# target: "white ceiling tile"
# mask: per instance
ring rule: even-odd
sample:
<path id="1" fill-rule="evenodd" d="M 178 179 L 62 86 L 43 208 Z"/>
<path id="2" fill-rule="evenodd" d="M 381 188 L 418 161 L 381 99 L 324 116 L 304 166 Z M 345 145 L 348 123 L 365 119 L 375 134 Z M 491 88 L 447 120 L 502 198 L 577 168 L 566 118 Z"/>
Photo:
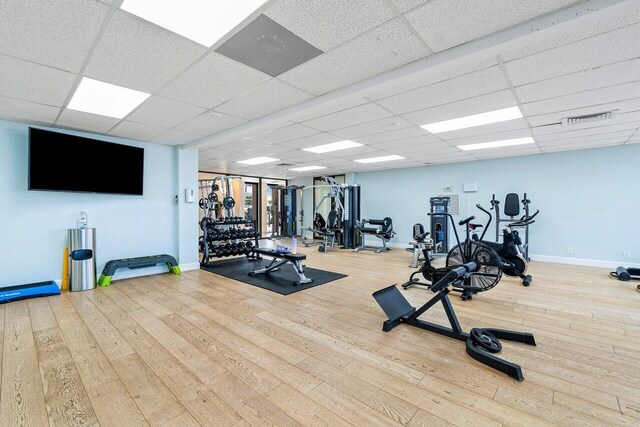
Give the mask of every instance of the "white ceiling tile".
<path id="1" fill-rule="evenodd" d="M 389 153 L 375 148 L 370 146 L 360 146 L 362 147 L 357 147 L 324 154 L 318 154 L 318 158 L 332 157 L 344 160 L 352 160 L 375 157 L 384 156 L 388 155 Z"/>
<path id="2" fill-rule="evenodd" d="M 640 110 L 640 98 L 636 98 L 634 99 L 621 101 L 617 102 L 601 104 L 594 106 L 561 111 L 547 114 L 528 116 L 528 120 L 533 127 L 542 126 L 551 123 L 558 123 L 565 117 L 571 117 L 599 113 L 607 111 L 618 110 L 622 113 Z"/>
<path id="3" fill-rule="evenodd" d="M 429 133 L 420 127 L 413 125 L 413 126 L 391 131 L 383 132 L 365 136 L 352 138 L 353 141 L 370 145 L 374 145 L 406 139 L 414 137 L 430 135 Z"/>
<path id="4" fill-rule="evenodd" d="M 247 152 L 252 151 L 258 149 L 268 149 L 271 145 L 263 141 L 259 140 L 248 139 L 218 146 L 217 148 L 222 150 L 240 152 Z M 292 149 L 288 148 L 290 150 Z"/>
<path id="5" fill-rule="evenodd" d="M 417 125 L 422 125 L 455 118 L 491 111 L 514 106 L 517 103 L 510 89 L 479 96 L 472 98 L 414 112 L 402 115 L 403 118 Z"/>
<path id="6" fill-rule="evenodd" d="M 412 11 L 406 15 L 409 21 L 434 51 L 438 52 L 456 46 L 483 36 L 528 20 L 579 1 L 580 0 L 548 0 L 526 1 L 482 0 L 436 0 L 427 3 L 423 6 Z"/>
<path id="7" fill-rule="evenodd" d="M 227 150 L 217 147 L 213 149 L 208 149 L 199 151 L 199 157 L 200 161 L 207 161 L 213 159 L 224 159 L 228 156 L 235 154 L 239 154 L 234 150 Z"/>
<path id="8" fill-rule="evenodd" d="M 310 127 L 300 124 L 293 124 L 265 132 L 259 138 L 273 144 L 285 142 L 319 133 L 319 131 Z"/>
<path id="9" fill-rule="evenodd" d="M 166 130 L 159 127 L 127 121 L 122 121 L 107 134 L 135 140 L 145 141 L 157 136 Z"/>
<path id="10" fill-rule="evenodd" d="M 86 68 L 85 74 L 95 79 L 150 93 L 157 91 L 207 51 L 203 46 L 125 12 L 116 10 Z"/>
<path id="11" fill-rule="evenodd" d="M 532 135 L 530 130 L 527 128 L 525 129 L 513 130 L 488 134 L 484 135 L 476 135 L 468 137 L 455 139 L 451 139 L 447 140 L 450 144 L 458 146 L 463 145 L 486 142 L 520 138 L 531 137 Z"/>
<path id="12" fill-rule="evenodd" d="M 616 143 L 628 140 L 635 130 L 630 130 L 625 132 L 616 132 L 604 134 L 595 134 L 583 136 L 562 138 L 549 139 L 543 140 L 539 138 L 536 138 L 537 145 L 541 147 L 576 144 L 580 143 L 601 142 L 606 143 L 614 139 Z"/>
<path id="13" fill-rule="evenodd" d="M 119 123 L 119 119 L 77 111 L 65 109 L 62 112 L 56 124 L 56 126 L 88 131 L 98 133 L 105 133 Z"/>
<path id="14" fill-rule="evenodd" d="M 492 150 L 481 150 L 472 154 L 472 155 L 478 159 L 494 159 L 499 158 L 520 156 L 540 154 L 541 152 L 540 148 L 533 146 L 532 147 L 522 148 L 515 147 L 511 150 L 506 150 L 502 149 L 494 151 Z"/>
<path id="15" fill-rule="evenodd" d="M 56 118 L 60 108 L 10 98 L 0 97 L 0 119 L 36 124 L 49 125 L 53 124 Z"/>
<path id="16" fill-rule="evenodd" d="M 0 56 L 0 95 L 53 106 L 62 106 L 76 79 L 74 74 L 3 55 Z"/>
<path id="17" fill-rule="evenodd" d="M 424 147 L 428 146 L 430 147 L 434 144 L 444 143 L 435 136 L 427 134 L 416 137 L 406 138 L 398 140 L 384 142 L 372 145 L 373 147 L 384 150 L 394 149 L 396 148 L 405 152 L 418 151 Z"/>
<path id="18" fill-rule="evenodd" d="M 279 79 L 314 94 L 322 94 L 365 79 L 421 58 L 429 54 L 424 46 L 409 29 L 400 20 L 396 19 L 373 30 L 329 52 L 319 56 L 279 76 Z"/>
<path id="19" fill-rule="evenodd" d="M 88 52 L 109 9 L 105 4 L 94 1 L 78 0 L 52 1 L 30 0 L 5 0 L 0 3 L 0 22 L 2 26 L 0 33 L 0 52 L 22 58 L 31 61 L 74 72 L 79 71 Z"/>
<path id="20" fill-rule="evenodd" d="M 214 52 L 212 52 L 173 81 L 160 91 L 159 94 L 178 100 L 207 108 L 212 108 L 270 79 L 271 77 L 254 69 Z"/>
<path id="21" fill-rule="evenodd" d="M 340 141 L 344 139 L 340 137 L 326 133 L 321 133 L 289 141 L 283 142 L 282 145 L 298 149 L 302 149 L 326 144 Z"/>
<path id="22" fill-rule="evenodd" d="M 432 140 L 428 138 L 414 138 L 415 141 L 396 141 L 396 145 L 391 147 L 383 147 L 380 145 L 376 145 L 375 148 L 380 148 L 389 153 L 407 156 L 411 153 L 427 150 L 435 153 L 441 151 L 447 152 L 456 148 L 445 142 L 437 140 Z M 421 144 L 417 144 L 420 140 Z"/>
<path id="23" fill-rule="evenodd" d="M 598 67 L 603 65 L 640 57 L 640 23 L 619 30 L 576 42 L 568 45 L 549 50 L 527 57 L 505 63 L 506 69 L 514 85 L 518 86 L 528 83 L 543 80 L 570 73 Z"/>
<path id="24" fill-rule="evenodd" d="M 185 144 L 202 138 L 202 136 L 197 134 L 186 132 L 174 130 L 170 129 L 148 140 L 151 142 L 164 144 L 171 145 L 176 145 Z"/>
<path id="25" fill-rule="evenodd" d="M 251 120 L 264 116 L 270 113 L 278 111 L 312 98 L 312 96 L 304 92 L 276 79 L 272 79 L 236 97 L 217 107 L 216 110 L 225 113 Z"/>
<path id="26" fill-rule="evenodd" d="M 397 116 L 393 116 L 388 118 L 373 121 L 366 123 L 348 127 L 337 130 L 331 131 L 331 133 L 346 139 L 352 139 L 357 137 L 377 134 L 379 133 L 397 130 L 404 128 L 412 127 L 413 125 L 407 121 Z"/>
<path id="27" fill-rule="evenodd" d="M 449 140 L 463 138 L 478 136 L 501 132 L 514 130 L 527 129 L 528 127 L 527 121 L 524 119 L 517 119 L 496 123 L 451 131 L 437 134 L 438 137 L 445 140 Z"/>
<path id="28" fill-rule="evenodd" d="M 231 116 L 219 113 L 218 114 L 214 113 L 205 113 L 198 116 L 179 125 L 174 129 L 203 135 L 211 135 L 239 125 L 247 121 L 246 120 Z"/>
<path id="29" fill-rule="evenodd" d="M 341 101 L 332 105 L 328 107 L 312 108 L 307 111 L 296 115 L 295 119 L 292 120 L 297 123 L 304 122 L 304 121 L 323 116 L 334 113 L 340 111 L 352 108 L 370 102 L 367 98 L 356 98 L 354 99 L 350 99 L 346 101 Z"/>
<path id="30" fill-rule="evenodd" d="M 521 102 L 526 103 L 580 92 L 634 81 L 639 79 L 640 73 L 640 59 L 635 59 L 587 70 L 521 86 L 516 87 L 516 92 Z"/>
<path id="31" fill-rule="evenodd" d="M 498 64 L 496 57 L 492 57 L 483 60 L 469 63 L 453 68 L 442 70 L 443 67 L 430 68 L 421 73 L 420 79 L 409 81 L 404 81 L 393 87 L 375 92 L 366 96 L 373 100 L 381 99 L 430 85 L 485 69 Z"/>
<path id="32" fill-rule="evenodd" d="M 185 121 L 201 114 L 206 110 L 202 108 L 158 96 L 151 96 L 132 113 L 126 119 L 137 122 L 166 128 L 170 128 L 180 124 Z"/>
<path id="33" fill-rule="evenodd" d="M 543 114 L 609 103 L 636 98 L 640 98 L 640 81 L 610 87 L 602 88 L 564 96 L 523 104 L 521 109 L 526 116 Z"/>
<path id="34" fill-rule="evenodd" d="M 358 35 L 395 17 L 395 15 L 385 0 L 280 0 L 263 13 L 308 42 L 322 50 L 327 51 L 353 38 Z"/>
<path id="35" fill-rule="evenodd" d="M 403 13 L 408 11 L 430 0 L 392 0 L 392 1 L 399 9 Z"/>
<path id="36" fill-rule="evenodd" d="M 587 142 L 578 142 L 565 145 L 555 145 L 551 146 L 541 147 L 541 152 L 546 153 L 587 149 L 605 147 L 609 146 L 622 145 L 624 141 L 612 139 L 612 140 L 595 141 Z"/>
<path id="37" fill-rule="evenodd" d="M 509 87 L 507 82 L 498 66 L 495 66 L 411 91 L 376 101 L 382 106 L 397 114 L 401 114 L 445 104 L 481 95 L 506 89 Z"/>
<path id="38" fill-rule="evenodd" d="M 510 50 L 502 54 L 504 60 L 509 61 L 538 53 L 581 40 L 611 31 L 640 22 L 640 4 L 635 9 L 625 14 L 614 16 L 608 19 L 573 29 L 569 33 L 564 33 L 551 37 L 520 47 Z"/>
<path id="39" fill-rule="evenodd" d="M 302 124 L 323 131 L 327 131 L 339 129 L 376 120 L 392 116 L 393 114 L 381 107 L 373 103 L 369 103 L 357 107 L 341 111 L 314 119 L 306 121 Z"/>

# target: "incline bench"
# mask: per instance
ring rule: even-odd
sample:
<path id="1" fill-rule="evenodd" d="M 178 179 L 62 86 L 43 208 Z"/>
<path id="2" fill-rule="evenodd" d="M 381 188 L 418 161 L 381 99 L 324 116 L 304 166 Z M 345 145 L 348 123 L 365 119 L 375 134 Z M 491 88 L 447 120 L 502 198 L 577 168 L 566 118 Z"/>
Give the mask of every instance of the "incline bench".
<path id="1" fill-rule="evenodd" d="M 273 250 L 260 248 L 252 248 L 252 254 L 258 254 L 273 258 L 270 264 L 266 267 L 249 272 L 250 277 L 263 274 L 268 274 L 274 271 L 278 271 L 280 266 L 290 263 L 293 267 L 300 280 L 293 282 L 294 286 L 311 283 L 315 280 L 311 278 L 306 278 L 301 261 L 306 260 L 306 255 L 302 254 L 290 254 L 280 253 Z"/>
<path id="2" fill-rule="evenodd" d="M 154 266 L 158 264 L 165 263 L 169 269 L 169 271 L 177 275 L 182 273 L 175 258 L 172 256 L 165 254 L 161 255 L 150 256 L 113 260 L 108 261 L 105 266 L 98 281 L 98 285 L 103 286 L 109 286 L 115 271 L 121 268 L 125 268 L 136 269 Z"/>

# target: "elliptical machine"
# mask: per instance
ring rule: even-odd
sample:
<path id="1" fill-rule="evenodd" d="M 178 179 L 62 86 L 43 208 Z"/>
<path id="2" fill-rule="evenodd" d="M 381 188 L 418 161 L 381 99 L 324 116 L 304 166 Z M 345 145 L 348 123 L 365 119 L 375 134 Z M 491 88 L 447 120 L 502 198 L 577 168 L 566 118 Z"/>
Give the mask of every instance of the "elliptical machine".
<path id="1" fill-rule="evenodd" d="M 445 267 L 437 268 L 432 266 L 428 246 L 423 249 L 425 261 L 420 269 L 412 274 L 407 282 L 402 285 L 405 290 L 415 286 L 421 286 L 429 289 L 453 269 L 468 263 L 475 263 L 474 271 L 462 280 L 451 285 L 455 291 L 461 292 L 461 300 L 472 300 L 473 294 L 486 291 L 496 286 L 502 276 L 503 269 L 502 260 L 495 250 L 483 242 L 470 239 L 470 229 L 468 225 L 476 216 L 472 216 L 460 221 L 458 225 L 465 226 L 466 234 L 465 243 L 461 244 L 452 215 L 447 213 L 428 213 L 428 215 L 445 215 L 451 223 L 457 244 L 448 254 Z M 423 276 L 426 282 L 421 282 L 417 275 Z"/>
<path id="2" fill-rule="evenodd" d="M 488 215 L 489 219 L 484 227 L 484 231 L 478 239 L 477 229 L 483 227 L 481 224 L 469 224 L 472 233 L 472 240 L 476 241 L 480 241 L 494 249 L 501 259 L 503 263 L 503 271 L 507 276 L 518 277 L 522 280 L 522 285 L 526 287 L 530 285 L 532 281 L 532 276 L 526 274 L 528 267 L 528 262 L 525 256 L 519 232 L 513 228 L 526 227 L 535 222 L 533 219 L 539 212 L 538 210 L 533 216 L 528 217 L 526 216 L 517 221 L 508 224 L 502 231 L 503 235 L 503 239 L 502 243 L 483 240 L 486 233 L 492 221 L 492 216 L 490 212 L 483 208 L 480 204 L 476 204 L 476 207 Z"/>

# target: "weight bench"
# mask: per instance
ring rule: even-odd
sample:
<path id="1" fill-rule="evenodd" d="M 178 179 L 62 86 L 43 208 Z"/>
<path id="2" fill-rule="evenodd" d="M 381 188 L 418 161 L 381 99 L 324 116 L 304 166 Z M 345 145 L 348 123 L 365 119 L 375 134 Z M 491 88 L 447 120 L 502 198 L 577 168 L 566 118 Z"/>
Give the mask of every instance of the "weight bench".
<path id="1" fill-rule="evenodd" d="M 182 273 L 177 262 L 174 257 L 166 254 L 161 255 L 150 256 L 113 260 L 108 261 L 105 266 L 98 281 L 98 285 L 104 287 L 110 285 L 113 276 L 116 271 L 121 268 L 137 269 L 154 266 L 158 264 L 165 263 L 171 273 L 178 275 Z"/>
<path id="2" fill-rule="evenodd" d="M 304 271 L 303 266 L 301 262 L 306 259 L 306 255 L 302 254 L 290 254 L 280 253 L 273 250 L 260 248 L 252 248 L 252 254 L 258 254 L 272 258 L 271 263 L 267 266 L 260 269 L 254 270 L 248 273 L 251 276 L 266 274 L 279 270 L 281 266 L 290 263 L 293 267 L 300 280 L 293 282 L 294 286 L 300 286 L 298 285 L 313 283 L 314 279 L 306 277 Z"/>
<path id="3" fill-rule="evenodd" d="M 356 228 L 360 231 L 361 240 L 361 244 L 353 250 L 354 252 L 358 252 L 363 249 L 368 249 L 373 250 L 377 253 L 381 253 L 383 251 L 390 250 L 387 244 L 395 235 L 393 228 L 392 220 L 389 216 L 382 220 L 372 219 L 362 219 Z M 372 235 L 382 240 L 383 247 L 368 247 L 365 243 L 365 235 Z M 365 227 L 366 224 L 374 225 L 378 227 Z"/>

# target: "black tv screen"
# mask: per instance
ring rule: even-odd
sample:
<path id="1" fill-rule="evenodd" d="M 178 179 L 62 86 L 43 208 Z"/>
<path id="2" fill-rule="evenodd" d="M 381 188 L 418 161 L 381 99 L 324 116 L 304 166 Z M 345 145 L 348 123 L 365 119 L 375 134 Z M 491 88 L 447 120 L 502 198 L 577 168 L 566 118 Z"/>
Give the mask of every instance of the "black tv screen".
<path id="1" fill-rule="evenodd" d="M 34 128 L 29 128 L 29 190 L 83 192 L 143 195 L 144 149 L 135 147 Z"/>

